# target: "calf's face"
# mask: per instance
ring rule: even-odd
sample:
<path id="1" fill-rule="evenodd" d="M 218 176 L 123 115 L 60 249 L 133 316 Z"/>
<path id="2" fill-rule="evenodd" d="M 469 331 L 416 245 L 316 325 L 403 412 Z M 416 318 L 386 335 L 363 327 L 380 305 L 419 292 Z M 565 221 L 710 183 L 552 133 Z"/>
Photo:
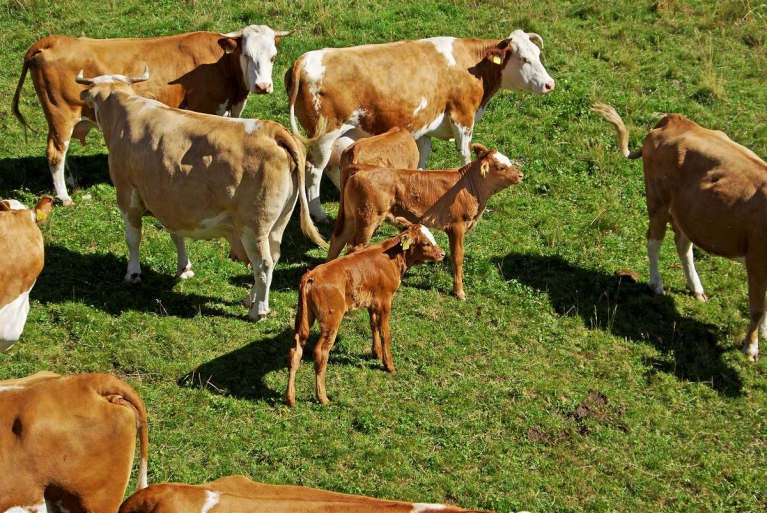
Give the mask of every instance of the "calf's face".
<path id="1" fill-rule="evenodd" d="M 508 157 L 494 150 L 489 150 L 480 144 L 475 144 L 471 146 L 478 158 L 482 160 L 480 171 L 483 177 L 490 176 L 499 179 L 502 185 L 507 186 L 518 184 L 523 180 L 524 175 L 518 168 L 514 167 L 512 163 Z"/>
<path id="2" fill-rule="evenodd" d="M 445 250 L 437 244 L 431 232 L 425 226 L 418 224 L 407 227 L 401 234 L 401 244 L 407 255 L 408 259 L 411 263 L 419 263 L 431 261 L 440 261 L 444 259 L 445 255 Z"/>

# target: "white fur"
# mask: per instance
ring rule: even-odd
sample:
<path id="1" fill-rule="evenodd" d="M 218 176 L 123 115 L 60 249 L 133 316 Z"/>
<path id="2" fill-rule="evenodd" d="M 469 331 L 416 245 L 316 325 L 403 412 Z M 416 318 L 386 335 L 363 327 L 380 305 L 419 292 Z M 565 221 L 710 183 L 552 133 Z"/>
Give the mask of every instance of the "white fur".
<path id="1" fill-rule="evenodd" d="M 422 225 L 420 228 L 420 230 L 423 234 L 433 245 L 437 244 L 435 239 L 433 235 L 430 230 L 426 227 Z"/>
<path id="2" fill-rule="evenodd" d="M 4 391 L 13 390 L 22 390 L 26 387 L 18 385 L 11 385 L 9 386 L 0 386 L 0 392 Z"/>
<path id="3" fill-rule="evenodd" d="M 219 503 L 220 492 L 206 490 L 206 499 L 204 503 L 200 513 L 207 513 L 214 507 Z"/>
<path id="4" fill-rule="evenodd" d="M 413 112 L 414 116 L 425 109 L 428 105 L 428 101 L 426 97 L 422 97 L 422 98 L 419 104 L 415 109 Z"/>
<path id="5" fill-rule="evenodd" d="M 453 44 L 456 38 L 452 37 L 435 37 L 423 39 L 433 44 L 438 52 L 444 56 L 449 66 L 456 66 L 456 61 L 453 55 Z"/>
<path id="6" fill-rule="evenodd" d="M 30 309 L 29 302 L 29 295 L 32 287 L 11 302 L 0 309 L 0 350 L 4 351 L 8 349 L 20 338 Z"/>
<path id="7" fill-rule="evenodd" d="M 46 502 L 41 503 L 36 505 L 28 506 L 15 506 L 8 509 L 3 513 L 47 513 Z"/>
<path id="8" fill-rule="evenodd" d="M 493 156 L 493 157 L 500 165 L 512 167 L 512 163 L 509 158 L 499 152 L 496 152 Z"/>
<path id="9" fill-rule="evenodd" d="M 664 294 L 663 285 L 659 272 L 659 259 L 661 250 L 662 242 L 661 240 L 653 239 L 647 239 L 647 248 L 650 267 L 650 278 L 649 285 L 652 291 L 657 294 L 662 295 Z"/>
<path id="10" fill-rule="evenodd" d="M 277 53 L 274 31 L 270 27 L 263 25 L 251 25 L 242 30 L 242 52 L 240 59 L 244 77 L 250 92 L 257 93 L 257 88 L 263 88 L 269 94 L 273 88 L 272 78 L 273 64 L 271 60 Z"/>
<path id="11" fill-rule="evenodd" d="M 438 135 L 444 132 L 446 117 L 444 113 L 440 113 L 432 122 L 420 128 L 412 133 L 413 138 L 417 140 L 424 136 L 433 136 L 446 139 L 450 137 L 451 133 L 445 133 L 443 138 Z"/>
<path id="12" fill-rule="evenodd" d="M 309 90 L 312 95 L 314 110 L 319 112 L 321 106 L 319 94 L 321 85 L 326 69 L 322 62 L 326 50 L 317 50 L 308 52 L 304 56 L 304 63 L 303 72 L 309 84 Z"/>
<path id="13" fill-rule="evenodd" d="M 229 104 L 228 100 L 223 103 L 223 104 L 219 105 L 218 109 L 216 110 L 216 114 L 220 116 L 226 116 L 228 113 L 228 108 Z"/>
<path id="14" fill-rule="evenodd" d="M 553 79 L 547 72 L 540 60 L 541 49 L 533 43 L 525 32 L 520 29 L 510 33 L 511 45 L 516 49 L 505 65 L 502 74 L 502 88 L 517 91 L 528 91 L 542 94 L 550 92 L 554 89 L 555 83 Z"/>
<path id="15" fill-rule="evenodd" d="M 233 121 L 237 121 L 243 124 L 246 132 L 249 135 L 253 134 L 253 133 L 261 128 L 261 124 L 258 120 L 252 119 L 233 118 Z"/>
<path id="16" fill-rule="evenodd" d="M 422 513 L 430 511 L 438 511 L 445 510 L 446 506 L 442 504 L 415 503 L 413 503 L 410 513 Z"/>
<path id="17" fill-rule="evenodd" d="M 7 200 L 2 200 L 7 203 L 11 210 L 28 210 L 28 207 L 16 200 L 12 199 L 5 199 Z"/>

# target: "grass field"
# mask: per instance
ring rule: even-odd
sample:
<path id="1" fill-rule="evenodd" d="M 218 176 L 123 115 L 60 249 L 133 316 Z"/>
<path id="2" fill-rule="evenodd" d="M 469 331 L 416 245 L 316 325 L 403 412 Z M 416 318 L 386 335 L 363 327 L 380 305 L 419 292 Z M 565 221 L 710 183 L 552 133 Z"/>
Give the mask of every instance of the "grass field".
<path id="1" fill-rule="evenodd" d="M 32 293 L 32 309 L 22 340 L 0 358 L 0 380 L 48 369 L 59 373 L 106 372 L 127 380 L 141 393 L 150 414 L 150 482 L 176 481 L 198 483 L 239 472 L 261 482 L 304 485 L 373 496 L 507 511 L 759 511 L 767 509 L 767 365 L 747 362 L 739 350 L 748 321 L 745 270 L 737 263 L 696 252 L 696 263 L 710 302 L 701 304 L 688 294 L 671 236 L 664 245 L 660 264 L 668 295 L 653 298 L 647 289 L 646 220 L 641 165 L 617 154 L 614 130 L 588 110 L 594 100 L 614 105 L 629 126 L 633 149 L 664 112 L 680 112 L 767 157 L 767 5 L 758 1 L 526 1 L 380 2 L 331 0 L 242 2 L 215 0 L 156 1 L 8 0 L 0 8 L 0 196 L 28 202 L 53 189 L 45 160 L 45 121 L 28 78 L 20 107 L 37 132 L 26 138 L 9 109 L 26 49 L 34 40 L 53 33 L 97 37 L 155 36 L 195 30 L 232 31 L 254 22 L 297 31 L 279 45 L 272 96 L 251 97 L 244 115 L 289 123 L 282 75 L 300 54 L 311 49 L 442 35 L 501 38 L 520 27 L 544 37 L 544 64 L 558 83 L 555 92 L 545 96 L 504 92 L 493 99 L 473 138 L 518 160 L 526 180 L 492 198 L 484 218 L 466 239 L 466 303 L 452 298 L 449 262 L 413 268 L 396 295 L 391 323 L 396 374 L 390 375 L 369 357 L 370 327 L 364 310 L 346 318 L 328 365 L 329 406 L 314 403 L 310 349 L 297 377 L 297 408 L 281 404 L 287 380 L 286 360 L 301 273 L 324 260 L 324 253 L 302 236 L 295 216 L 286 234 L 272 289 L 272 315 L 259 324 L 248 323 L 241 301 L 253 279 L 246 267 L 229 261 L 225 241 L 198 241 L 187 244 L 197 276 L 182 283 L 174 279 L 175 250 L 168 234 L 152 219 L 145 220 L 142 248 L 143 284 L 124 286 L 127 250 L 100 134 L 90 134 L 87 147 L 72 146 L 69 163 L 76 177 L 73 208 L 57 207 L 44 227 L 47 264 Z M 459 157 L 451 143 L 435 141 L 429 168 L 457 166 Z M 327 179 L 323 183 L 324 207 L 335 217 L 338 194 Z M 628 268 L 641 273 L 640 283 L 620 283 L 612 272 Z M 396 232 L 384 227 L 377 241 Z"/>

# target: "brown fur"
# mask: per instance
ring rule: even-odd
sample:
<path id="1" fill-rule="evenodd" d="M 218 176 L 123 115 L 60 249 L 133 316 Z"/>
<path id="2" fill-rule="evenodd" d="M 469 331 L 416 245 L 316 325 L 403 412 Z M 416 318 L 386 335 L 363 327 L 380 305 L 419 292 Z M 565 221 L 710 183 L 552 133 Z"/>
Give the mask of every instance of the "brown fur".
<path id="1" fill-rule="evenodd" d="M 408 268 L 422 262 L 443 260 L 445 253 L 443 249 L 429 240 L 424 234 L 421 225 L 412 225 L 397 236 L 347 256 L 318 266 L 304 274 L 299 284 L 299 302 L 295 323 L 294 345 L 290 350 L 288 358 L 289 382 L 286 394 L 286 403 L 295 406 L 295 376 L 310 329 L 316 318 L 320 325 L 321 335 L 314 351 L 317 399 L 324 404 L 328 402 L 325 390 L 325 371 L 329 355 L 345 313 L 353 309 L 368 308 L 373 339 L 372 354 L 392 373 L 395 369 L 391 355 L 389 321 L 393 296 L 400 284 L 402 277 Z"/>
<path id="2" fill-rule="evenodd" d="M 0 512 L 15 506 L 28 507 L 41 504 L 44 499 L 62 510 L 97 513 L 117 511 L 127 487 L 134 456 L 137 431 L 139 436 L 141 461 L 138 490 L 146 486 L 148 444 L 146 411 L 143 402 L 133 388 L 119 379 L 103 374 L 84 374 L 62 377 L 47 371 L 24 378 L 0 382 L 0 425 L 8 427 L 0 432 L 0 476 Z"/>
<path id="3" fill-rule="evenodd" d="M 471 230 L 481 217 L 488 199 L 494 194 L 522 180 L 523 174 L 516 168 L 501 165 L 493 158 L 494 152 L 475 144 L 474 149 L 478 156 L 476 160 L 460 169 L 430 171 L 396 170 L 373 166 L 352 166 L 344 170 L 342 177 L 344 185 L 342 189 L 343 209 L 339 211 L 328 255 L 329 261 L 337 257 L 348 243 L 350 254 L 367 245 L 374 232 L 387 217 L 402 217 L 411 222 L 420 222 L 429 227 L 445 231 L 449 237 L 451 258 L 453 266 L 453 290 L 457 297 L 464 299 L 462 264 L 464 251 L 463 241 L 465 233 Z M 487 175 L 482 177 L 482 169 L 487 164 Z"/>
<path id="4" fill-rule="evenodd" d="M 299 486 L 262 484 L 254 482 L 243 476 L 228 476 L 203 485 L 191 485 L 172 483 L 153 485 L 129 497 L 120 508 L 119 513 L 200 513 L 205 505 L 215 501 L 208 513 L 235 513 L 252 512 L 275 513 L 410 513 L 415 510 L 425 513 L 438 511 L 445 513 L 471 512 L 452 506 L 436 505 L 432 508 L 407 502 L 393 501 L 340 493 Z"/>
<path id="5" fill-rule="evenodd" d="M 687 276 L 687 286 L 701 301 L 706 299 L 692 260 L 692 243 L 711 254 L 732 258 L 744 258 L 748 278 L 750 323 L 743 345 L 743 352 L 752 360 L 758 359 L 758 330 L 765 337 L 765 293 L 767 289 L 767 240 L 767 164 L 749 149 L 732 141 L 723 132 L 706 129 L 678 114 L 665 115 L 645 138 L 641 151 L 630 153 L 628 149 L 628 134 L 622 121 L 613 108 L 603 104 L 594 104 L 593 109 L 616 128 L 621 152 L 630 159 L 642 156 L 649 222 L 647 234 L 648 244 L 661 245 L 669 221 L 674 231 L 677 249 Z M 657 293 L 664 293 L 657 262 L 651 255 L 651 287 Z"/>
<path id="6" fill-rule="evenodd" d="M 340 157 L 340 169 L 344 168 L 354 164 L 363 164 L 400 169 L 417 169 L 419 157 L 418 148 L 413 138 L 409 132 L 398 127 L 394 127 L 382 134 L 359 139 L 343 151 Z"/>

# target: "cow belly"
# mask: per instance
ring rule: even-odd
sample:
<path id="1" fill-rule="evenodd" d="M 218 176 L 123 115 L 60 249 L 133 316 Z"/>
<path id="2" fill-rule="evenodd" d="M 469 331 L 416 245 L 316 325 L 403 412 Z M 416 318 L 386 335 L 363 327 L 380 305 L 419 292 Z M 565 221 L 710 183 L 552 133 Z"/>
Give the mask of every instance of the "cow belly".
<path id="1" fill-rule="evenodd" d="M 23 293 L 10 303 L 4 306 L 0 311 L 0 351 L 7 351 L 20 337 L 24 327 L 30 307 L 29 304 L 29 294 L 32 288 L 31 286 L 30 289 Z"/>

